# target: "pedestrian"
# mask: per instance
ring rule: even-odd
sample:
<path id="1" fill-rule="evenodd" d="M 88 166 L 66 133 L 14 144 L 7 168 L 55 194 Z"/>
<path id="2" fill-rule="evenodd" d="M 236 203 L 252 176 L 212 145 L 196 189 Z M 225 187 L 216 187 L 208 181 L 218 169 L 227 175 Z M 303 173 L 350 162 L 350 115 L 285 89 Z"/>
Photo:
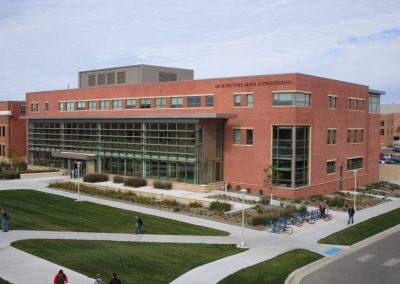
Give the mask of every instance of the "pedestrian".
<path id="1" fill-rule="evenodd" d="M 117 276 L 116 272 L 113 272 L 112 274 L 112 278 L 109 283 L 110 284 L 121 284 L 121 282 L 117 277 Z"/>
<path id="2" fill-rule="evenodd" d="M 101 275 L 102 274 L 96 274 L 96 279 L 94 283 L 95 284 L 106 284 L 106 283 L 103 279 Z"/>
<path id="3" fill-rule="evenodd" d="M 143 222 L 141 218 L 140 217 L 136 216 L 136 230 L 135 234 L 138 234 L 138 232 L 141 234 L 143 234 L 141 226 L 143 225 Z"/>
<path id="4" fill-rule="evenodd" d="M 71 179 L 74 178 L 74 169 L 72 168 L 70 172 Z"/>
<path id="5" fill-rule="evenodd" d="M 8 227 L 9 227 L 8 225 L 10 217 L 10 216 L 6 209 L 4 208 L 2 208 L 2 231 L 4 232 L 8 232 Z"/>
<path id="6" fill-rule="evenodd" d="M 348 224 L 350 224 L 350 221 L 352 225 L 354 221 L 354 217 L 355 211 L 353 207 L 351 207 L 348 209 L 349 221 L 348 219 Z"/>
<path id="7" fill-rule="evenodd" d="M 320 215 L 322 219 L 325 215 L 326 206 L 325 205 L 323 202 L 320 202 L 319 206 L 320 214 Z"/>
<path id="8" fill-rule="evenodd" d="M 54 284 L 64 284 L 68 283 L 68 279 L 66 275 L 67 274 L 64 274 L 63 270 L 59 270 L 59 271 L 56 275 L 54 279 Z"/>

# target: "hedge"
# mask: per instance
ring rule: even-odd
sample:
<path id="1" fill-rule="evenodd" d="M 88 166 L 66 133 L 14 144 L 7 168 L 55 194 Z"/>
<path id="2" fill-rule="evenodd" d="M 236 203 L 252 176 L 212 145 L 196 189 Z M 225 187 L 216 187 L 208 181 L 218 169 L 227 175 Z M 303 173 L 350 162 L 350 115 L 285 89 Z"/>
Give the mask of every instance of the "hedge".
<path id="1" fill-rule="evenodd" d="M 211 202 L 208 209 L 212 211 L 215 211 L 226 212 L 231 210 L 232 205 L 228 203 L 224 202 L 214 201 L 215 202 Z"/>
<path id="2" fill-rule="evenodd" d="M 172 187 L 172 183 L 168 181 L 164 181 L 156 180 L 157 181 L 153 181 L 153 187 L 159 189 L 171 189 Z"/>
<path id="3" fill-rule="evenodd" d="M 20 173 L 18 172 L 0 172 L 0 179 L 19 179 L 20 177 Z"/>
<path id="4" fill-rule="evenodd" d="M 145 186 L 147 185 L 147 183 L 146 179 L 139 177 L 129 177 L 124 179 L 124 185 L 127 186 L 136 187 L 134 188 Z"/>
<path id="5" fill-rule="evenodd" d="M 113 182 L 116 183 L 124 183 L 124 177 L 120 176 L 114 176 L 113 178 Z"/>
<path id="6" fill-rule="evenodd" d="M 107 174 L 99 173 L 89 173 L 84 176 L 83 181 L 86 182 L 92 183 L 108 181 L 109 179 L 108 175 Z"/>

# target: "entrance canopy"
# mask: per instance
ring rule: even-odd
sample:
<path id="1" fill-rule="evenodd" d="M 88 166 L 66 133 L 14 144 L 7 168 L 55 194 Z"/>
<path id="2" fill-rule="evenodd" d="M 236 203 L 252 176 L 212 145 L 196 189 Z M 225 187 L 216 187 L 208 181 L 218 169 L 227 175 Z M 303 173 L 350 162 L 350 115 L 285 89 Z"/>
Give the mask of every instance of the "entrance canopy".
<path id="1" fill-rule="evenodd" d="M 97 158 L 97 154 L 91 153 L 73 152 L 61 152 L 53 151 L 52 153 L 52 157 L 61 158 L 65 158 L 79 160 L 86 160 L 86 161 L 90 160 L 94 160 Z"/>

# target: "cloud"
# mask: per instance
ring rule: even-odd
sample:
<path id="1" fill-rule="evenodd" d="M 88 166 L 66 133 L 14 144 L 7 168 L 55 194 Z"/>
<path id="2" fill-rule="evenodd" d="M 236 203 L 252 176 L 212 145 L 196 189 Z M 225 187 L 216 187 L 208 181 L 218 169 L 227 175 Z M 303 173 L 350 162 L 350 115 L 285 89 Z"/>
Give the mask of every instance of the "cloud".
<path id="1" fill-rule="evenodd" d="M 71 87 L 77 87 L 78 71 L 99 68 L 140 64 L 152 64 L 195 69 L 196 78 L 221 77 L 294 72 L 301 72 L 369 85 L 387 91 L 387 99 L 395 95 L 397 83 L 396 75 L 400 60 L 398 53 L 399 47 L 400 7 L 398 1 L 385 0 L 384 3 L 370 0 L 354 1 L 338 0 L 302 1 L 256 1 L 234 0 L 206 1 L 178 0 L 171 2 L 151 0 L 143 2 L 139 1 L 72 0 L 66 1 L 36 0 L 22 1 L 2 0 L 0 4 L 0 51 L 2 58 L 0 73 L 1 99 L 24 98 L 25 92 L 65 88 L 69 83 Z"/>

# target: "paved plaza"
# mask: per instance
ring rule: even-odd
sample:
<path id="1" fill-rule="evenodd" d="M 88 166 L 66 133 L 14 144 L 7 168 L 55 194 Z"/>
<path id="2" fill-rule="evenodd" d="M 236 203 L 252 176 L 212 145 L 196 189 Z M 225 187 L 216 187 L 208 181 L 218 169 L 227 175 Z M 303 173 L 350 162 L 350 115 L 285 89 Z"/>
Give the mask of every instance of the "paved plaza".
<path id="1" fill-rule="evenodd" d="M 229 232 L 229 236 L 222 237 L 204 236 L 146 235 L 94 233 L 31 231 L 11 231 L 0 234 L 0 277 L 17 284 L 22 283 L 32 283 L 36 284 L 51 283 L 55 274 L 59 269 L 63 269 L 70 279 L 70 283 L 93 283 L 93 279 L 68 269 L 13 248 L 9 244 L 14 241 L 25 239 L 62 239 L 105 240 L 141 242 L 194 243 L 221 244 L 240 244 L 242 236 L 242 231 L 241 227 L 155 209 L 111 200 L 81 195 L 81 199 L 95 203 L 157 216 L 193 224 L 204 226 Z M 333 256 L 328 256 L 326 252 L 339 246 L 317 244 L 318 240 L 340 230 L 347 228 L 347 212 L 331 212 L 333 216 L 333 220 L 329 222 L 319 221 L 315 225 L 305 224 L 299 228 L 295 227 L 293 235 L 281 235 L 268 232 L 245 229 L 245 244 L 249 247 L 247 251 L 200 266 L 178 277 L 171 283 L 216 283 L 231 274 L 241 269 L 274 257 L 278 255 L 296 248 L 301 248 L 327 255 L 327 258 L 337 257 L 352 249 L 351 247 L 340 247 L 341 252 Z M 15 189 L 31 189 L 76 199 L 78 194 L 47 188 L 48 183 L 60 179 L 60 177 L 30 179 L 2 181 L 0 185 L 0 190 Z M 380 205 L 357 212 L 355 216 L 356 224 L 373 217 L 400 207 L 400 198 Z M 400 230 L 399 225 L 392 230 Z"/>

